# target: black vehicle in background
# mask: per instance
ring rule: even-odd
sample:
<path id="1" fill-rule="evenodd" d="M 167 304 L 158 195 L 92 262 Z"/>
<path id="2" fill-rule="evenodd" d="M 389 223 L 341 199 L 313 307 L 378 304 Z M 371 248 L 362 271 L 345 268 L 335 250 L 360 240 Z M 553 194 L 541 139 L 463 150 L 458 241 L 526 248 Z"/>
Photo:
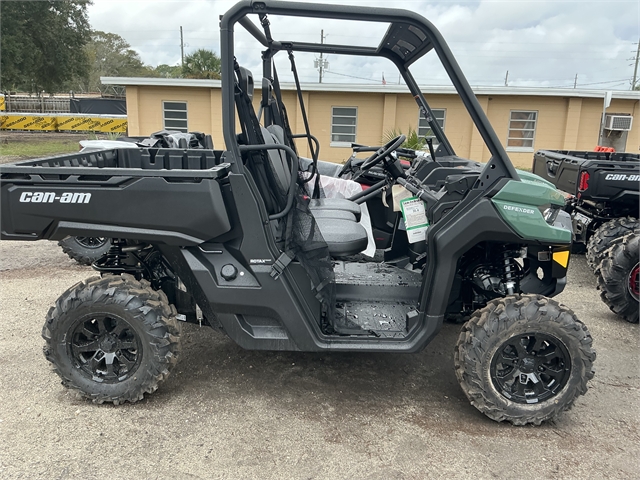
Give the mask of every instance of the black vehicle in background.
<path id="1" fill-rule="evenodd" d="M 533 172 L 551 182 L 559 189 L 569 194 L 565 209 L 572 217 L 574 236 L 574 247 L 586 249 L 586 260 L 598 278 L 598 287 L 603 301 L 615 312 L 631 322 L 638 322 L 639 275 L 638 246 L 639 222 L 640 154 L 590 151 L 558 151 L 540 150 L 534 154 Z"/>

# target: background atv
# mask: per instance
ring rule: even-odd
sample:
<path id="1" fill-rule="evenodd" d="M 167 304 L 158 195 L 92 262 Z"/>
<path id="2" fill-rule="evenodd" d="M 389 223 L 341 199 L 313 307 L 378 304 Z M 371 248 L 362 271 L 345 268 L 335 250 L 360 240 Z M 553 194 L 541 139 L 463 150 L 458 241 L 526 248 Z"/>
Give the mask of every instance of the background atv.
<path id="1" fill-rule="evenodd" d="M 571 310 L 550 298 L 564 288 L 572 237 L 562 197 L 551 185 L 519 177 L 440 33 L 423 17 L 405 10 L 297 3 L 242 1 L 221 18 L 222 112 L 226 150 L 114 149 L 0 166 L 2 239 L 59 239 L 69 235 L 104 236 L 113 238 L 111 252 L 93 265 L 103 275 L 70 287 L 49 311 L 43 331 L 46 355 L 65 384 L 96 402 L 133 402 L 154 391 L 173 368 L 180 353 L 179 320 L 199 323 L 198 306 L 206 323 L 221 330 L 246 349 L 314 351 L 419 352 L 436 336 L 446 315 L 453 310 L 476 309 L 460 333 L 453 362 L 461 388 L 474 406 L 493 420 L 536 425 L 570 407 L 587 388 L 595 358 L 591 335 Z M 455 160 L 455 152 L 435 120 L 408 67 L 431 50 L 437 54 L 493 157 L 479 172 L 449 172 L 440 183 L 427 180 L 447 168 L 437 164 L 421 179 L 417 167 L 406 172 L 393 154 L 403 140 L 400 136 L 377 150 L 362 164 L 363 169 L 384 162 L 397 172 L 394 187 L 405 189 L 401 207 L 408 242 L 423 249 L 425 259 L 421 268 L 407 269 L 391 264 L 350 260 L 367 247 L 367 234 L 352 212 L 359 206 L 347 199 L 309 198 L 308 177 L 300 171 L 295 139 L 298 135 L 312 143 L 311 132 L 293 135 L 281 97 L 273 60 L 279 52 L 288 52 L 295 76 L 294 51 L 385 57 L 394 63 L 439 140 L 438 161 Z M 378 47 L 309 43 L 273 38 L 268 15 L 379 22 L 389 25 Z M 262 64 L 262 125 L 253 109 L 254 75 L 235 61 L 234 29 L 240 25 L 257 40 Z"/>
<path id="2" fill-rule="evenodd" d="M 616 313 L 631 322 L 638 323 L 638 243 L 636 239 L 640 231 L 639 221 L 640 183 L 640 154 L 607 152 L 563 151 L 540 150 L 534 155 L 533 172 L 553 183 L 557 188 L 570 194 L 565 209 L 572 217 L 575 245 L 586 250 L 586 261 L 598 277 L 598 285 L 603 301 Z"/>

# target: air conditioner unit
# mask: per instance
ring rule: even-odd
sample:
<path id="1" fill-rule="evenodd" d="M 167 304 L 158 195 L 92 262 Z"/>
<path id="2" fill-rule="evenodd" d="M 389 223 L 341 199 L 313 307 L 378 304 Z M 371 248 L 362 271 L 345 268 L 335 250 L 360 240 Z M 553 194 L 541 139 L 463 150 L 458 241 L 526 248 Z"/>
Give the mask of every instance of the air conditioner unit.
<path id="1" fill-rule="evenodd" d="M 633 117 L 629 115 L 605 115 L 605 124 L 604 128 L 608 130 L 621 131 L 631 131 Z"/>

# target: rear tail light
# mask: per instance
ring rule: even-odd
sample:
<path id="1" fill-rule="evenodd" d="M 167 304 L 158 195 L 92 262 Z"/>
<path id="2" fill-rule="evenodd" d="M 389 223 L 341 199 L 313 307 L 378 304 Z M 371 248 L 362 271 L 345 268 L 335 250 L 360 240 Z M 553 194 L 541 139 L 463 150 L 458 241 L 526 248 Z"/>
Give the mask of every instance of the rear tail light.
<path id="1" fill-rule="evenodd" d="M 590 174 L 587 172 L 582 172 L 579 179 L 578 191 L 583 192 L 588 189 L 589 185 Z"/>

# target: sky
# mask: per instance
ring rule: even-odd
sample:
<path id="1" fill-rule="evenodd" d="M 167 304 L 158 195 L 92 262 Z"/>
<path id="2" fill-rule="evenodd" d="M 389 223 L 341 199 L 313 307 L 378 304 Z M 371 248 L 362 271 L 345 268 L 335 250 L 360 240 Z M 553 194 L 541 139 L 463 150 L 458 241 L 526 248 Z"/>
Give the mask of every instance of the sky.
<path id="1" fill-rule="evenodd" d="M 501 86 L 507 79 L 508 86 L 573 87 L 577 77 L 577 88 L 629 90 L 633 75 L 633 64 L 640 35 L 640 1 L 636 0 L 497 0 L 441 1 L 405 0 L 399 2 L 372 0 L 322 1 L 328 3 L 404 8 L 421 14 L 440 30 L 472 86 Z M 178 65 L 180 61 L 180 25 L 183 29 L 185 55 L 202 47 L 219 53 L 219 18 L 236 2 L 224 0 L 95 0 L 88 10 L 91 28 L 119 34 L 137 51 L 144 63 L 153 66 L 160 64 Z M 326 43 L 351 44 L 377 46 L 388 25 L 319 19 L 271 18 L 274 39 L 318 42 L 323 30 Z M 326 83 L 381 84 L 383 75 L 388 84 L 399 83 L 396 67 L 385 59 L 328 55 L 329 67 L 322 80 Z M 450 85 L 447 76 L 432 51 L 412 67 L 412 73 L 420 85 Z M 239 63 L 256 73 L 260 71 L 260 45 L 240 27 L 236 26 L 236 53 Z M 316 55 L 297 53 L 295 58 L 302 83 L 318 83 L 318 70 L 313 66 Z M 281 81 L 292 81 L 286 53 L 281 53 L 275 58 Z"/>

